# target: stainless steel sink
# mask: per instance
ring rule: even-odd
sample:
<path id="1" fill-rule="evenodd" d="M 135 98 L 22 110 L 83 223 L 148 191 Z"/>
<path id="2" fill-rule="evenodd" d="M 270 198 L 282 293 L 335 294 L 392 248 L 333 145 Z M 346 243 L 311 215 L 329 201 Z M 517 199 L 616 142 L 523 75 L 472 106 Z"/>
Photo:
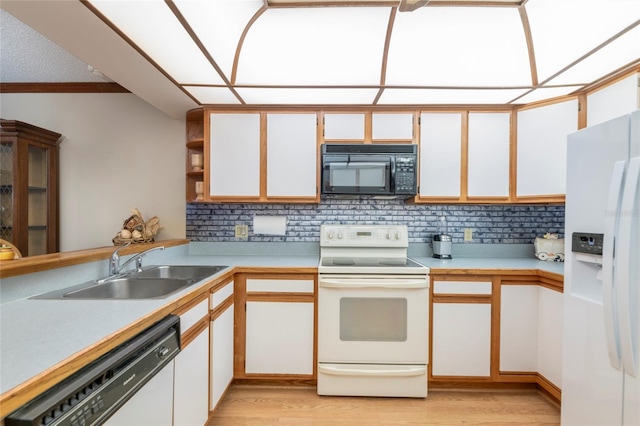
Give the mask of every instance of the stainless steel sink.
<path id="1" fill-rule="evenodd" d="M 199 280 L 219 272 L 228 266 L 205 266 L 183 265 L 164 265 L 162 266 L 152 267 L 136 273 L 133 276 L 140 278 L 185 279 L 195 279 Z"/>
<path id="2" fill-rule="evenodd" d="M 227 268 L 227 266 L 204 266 L 182 265 L 163 265 L 161 266 L 153 266 L 138 272 L 131 272 L 105 279 L 94 281 L 32 297 L 32 299 L 87 299 L 96 300 L 127 299 L 159 299 L 167 297 Z"/>
<path id="3" fill-rule="evenodd" d="M 118 278 L 88 287 L 75 290 L 63 294 L 63 298 L 87 299 L 146 299 L 163 298 L 169 295 L 185 288 L 199 281 L 195 279 L 157 278 L 124 277 L 126 278 Z"/>

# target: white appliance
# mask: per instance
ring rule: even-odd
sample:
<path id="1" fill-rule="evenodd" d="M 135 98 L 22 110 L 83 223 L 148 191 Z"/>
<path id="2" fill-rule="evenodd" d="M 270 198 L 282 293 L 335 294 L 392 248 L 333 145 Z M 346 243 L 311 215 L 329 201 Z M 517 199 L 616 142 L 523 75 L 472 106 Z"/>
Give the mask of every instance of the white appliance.
<path id="1" fill-rule="evenodd" d="M 631 114 L 579 131 L 568 136 L 567 160 L 568 164 L 566 206 L 566 240 L 570 244 L 566 252 L 564 298 L 562 405 L 561 421 L 564 426 L 589 426 L 640 425 L 640 227 L 639 223 L 640 209 L 640 110 Z"/>
<path id="2" fill-rule="evenodd" d="M 317 387 L 319 395 L 380 396 L 388 397 L 427 397 L 427 387 L 429 296 L 429 269 L 407 257 L 408 235 L 406 226 L 388 225 L 321 225 L 321 254 L 318 285 L 318 372 Z"/>

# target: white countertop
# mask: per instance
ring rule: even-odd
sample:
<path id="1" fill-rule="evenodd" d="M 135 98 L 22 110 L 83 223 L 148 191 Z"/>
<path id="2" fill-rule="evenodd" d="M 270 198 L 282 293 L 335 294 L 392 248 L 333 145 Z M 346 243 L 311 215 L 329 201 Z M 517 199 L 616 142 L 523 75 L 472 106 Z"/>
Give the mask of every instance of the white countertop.
<path id="1" fill-rule="evenodd" d="M 4 393 L 25 381 L 49 369 L 75 354 L 91 346 L 188 293 L 196 289 L 197 284 L 162 300 L 37 300 L 25 298 L 5 303 L 0 306 L 0 393 Z M 285 268 L 308 267 L 314 268 L 318 266 L 318 256 L 274 256 L 258 255 L 254 256 L 180 255 L 167 259 L 166 264 L 215 265 L 258 267 L 281 267 Z M 422 257 L 413 257 L 419 262 L 433 268 L 510 269 L 539 269 L 559 274 L 563 274 L 563 264 L 520 258 L 465 258 L 444 260 Z M 72 282 L 69 286 L 80 283 Z"/>

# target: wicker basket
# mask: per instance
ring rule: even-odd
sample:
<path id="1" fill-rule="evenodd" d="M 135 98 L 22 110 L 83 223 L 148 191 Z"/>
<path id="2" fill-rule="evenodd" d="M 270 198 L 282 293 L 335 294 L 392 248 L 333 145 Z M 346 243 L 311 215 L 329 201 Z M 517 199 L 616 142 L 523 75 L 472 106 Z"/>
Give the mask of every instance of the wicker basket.
<path id="1" fill-rule="evenodd" d="M 154 238 L 152 237 L 134 239 L 132 238 L 126 239 L 119 237 L 114 237 L 112 240 L 115 246 L 125 245 L 129 243 L 133 244 L 142 243 L 147 243 L 154 242 Z"/>

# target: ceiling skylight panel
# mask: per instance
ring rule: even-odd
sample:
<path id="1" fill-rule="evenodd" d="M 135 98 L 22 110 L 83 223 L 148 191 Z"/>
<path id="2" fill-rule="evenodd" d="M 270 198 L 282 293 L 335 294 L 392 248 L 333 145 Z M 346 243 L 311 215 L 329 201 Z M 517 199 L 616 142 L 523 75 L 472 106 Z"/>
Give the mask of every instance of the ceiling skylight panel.
<path id="1" fill-rule="evenodd" d="M 185 86 L 184 88 L 197 99 L 200 104 L 231 104 L 236 105 L 241 103 L 237 98 L 228 88 L 224 87 L 191 86 Z"/>
<path id="2" fill-rule="evenodd" d="M 342 7 L 338 8 L 317 8 L 269 9 L 256 21 L 247 34 L 240 56 L 237 73 L 236 84 L 295 85 L 364 85 L 379 84 L 387 26 L 390 12 L 389 8 Z"/>
<path id="3" fill-rule="evenodd" d="M 494 86 L 498 87 L 531 85 L 532 81 L 526 41 L 520 17 L 516 8 L 485 7 L 425 7 L 410 13 L 397 13 L 392 33 L 388 61 L 386 84 L 398 85 L 455 86 Z"/>
<path id="4" fill-rule="evenodd" d="M 504 104 L 526 92 L 526 89 L 486 89 L 482 90 L 462 89 L 419 89 L 389 88 L 384 90 L 378 104 L 383 105 L 417 105 L 450 104 Z"/>
<path id="5" fill-rule="evenodd" d="M 265 3 L 261 0 L 173 0 L 176 4 L 187 21 L 228 79 L 230 80 L 237 44 L 248 22 Z"/>
<path id="6" fill-rule="evenodd" d="M 539 79 L 542 82 L 571 63 L 590 51 L 640 18 L 640 3 L 636 0 L 529 0 L 526 4 L 527 15 L 530 23 Z"/>
<path id="7" fill-rule="evenodd" d="M 603 48 L 556 77 L 548 82 L 551 85 L 556 85 L 569 84 L 573 82 L 590 83 L 595 81 L 605 75 L 629 63 L 640 59 L 640 26 L 633 29 Z"/>
<path id="8" fill-rule="evenodd" d="M 92 1 L 91 3 L 130 39 L 145 52 L 164 70 L 176 81 L 183 84 L 223 84 L 222 79 L 202 53 L 165 3 L 160 1 Z"/>
<path id="9" fill-rule="evenodd" d="M 237 91 L 244 100 L 249 104 L 263 104 L 267 105 L 271 104 L 320 105 L 346 105 L 371 104 L 378 92 L 378 89 L 353 88 L 236 88 Z"/>

